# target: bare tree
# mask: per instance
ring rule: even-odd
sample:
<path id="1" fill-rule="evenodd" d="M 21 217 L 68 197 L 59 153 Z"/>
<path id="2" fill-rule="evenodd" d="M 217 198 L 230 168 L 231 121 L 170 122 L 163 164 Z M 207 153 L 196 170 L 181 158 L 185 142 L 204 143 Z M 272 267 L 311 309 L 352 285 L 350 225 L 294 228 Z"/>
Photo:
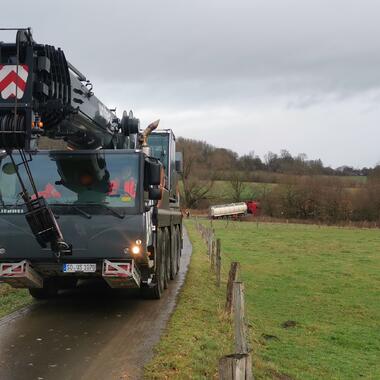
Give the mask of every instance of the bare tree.
<path id="1" fill-rule="evenodd" d="M 183 181 L 183 197 L 186 208 L 197 208 L 199 201 L 207 197 L 213 185 L 213 181 L 201 181 L 196 178 L 191 178 L 193 179 L 188 179 Z"/>
<path id="2" fill-rule="evenodd" d="M 183 171 L 182 175 L 183 189 L 182 198 L 184 202 L 185 207 L 190 208 L 196 208 L 200 200 L 205 198 L 209 193 L 213 185 L 213 179 L 211 178 L 207 181 L 202 181 L 198 179 L 195 173 L 196 171 L 196 163 L 199 152 L 193 150 L 189 147 L 183 149 Z"/>
<path id="3" fill-rule="evenodd" d="M 232 190 L 232 198 L 234 202 L 240 202 L 242 199 L 243 194 L 246 189 L 246 185 L 243 181 L 243 176 L 238 172 L 234 172 L 231 177 L 230 182 L 230 186 Z"/>

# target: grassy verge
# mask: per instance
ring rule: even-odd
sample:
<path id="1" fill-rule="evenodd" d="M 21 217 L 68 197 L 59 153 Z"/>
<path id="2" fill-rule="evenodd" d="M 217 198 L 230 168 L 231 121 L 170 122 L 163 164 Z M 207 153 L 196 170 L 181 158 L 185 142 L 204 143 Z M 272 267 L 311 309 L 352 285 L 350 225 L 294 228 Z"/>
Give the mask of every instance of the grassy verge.
<path id="1" fill-rule="evenodd" d="M 8 314 L 30 303 L 32 299 L 27 290 L 23 289 L 15 289 L 6 284 L 0 284 L 0 318 L 7 314 Z"/>
<path id="2" fill-rule="evenodd" d="M 231 328 L 230 324 L 223 314 L 224 287 L 217 289 L 215 285 L 215 277 L 211 274 L 210 267 L 206 254 L 206 247 L 199 237 L 192 223 L 186 223 L 193 246 L 193 252 L 189 269 L 186 280 L 180 295 L 176 309 L 169 322 L 167 330 L 155 350 L 155 356 L 145 371 L 145 377 L 151 379 L 209 379 L 215 377 L 217 372 L 217 363 L 220 356 L 231 351 Z"/>

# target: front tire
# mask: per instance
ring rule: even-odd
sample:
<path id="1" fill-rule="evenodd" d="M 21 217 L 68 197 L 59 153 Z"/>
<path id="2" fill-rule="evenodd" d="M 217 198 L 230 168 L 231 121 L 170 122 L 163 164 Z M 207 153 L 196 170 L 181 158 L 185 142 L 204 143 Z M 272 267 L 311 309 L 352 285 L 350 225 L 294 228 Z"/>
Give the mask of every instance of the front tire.
<path id="1" fill-rule="evenodd" d="M 170 258 L 170 279 L 173 280 L 176 276 L 178 270 L 177 267 L 177 259 L 178 261 L 177 252 L 177 230 L 175 226 L 174 225 L 171 231 L 171 237 Z"/>
<path id="2" fill-rule="evenodd" d="M 165 248 L 164 239 L 165 233 L 159 228 L 157 233 L 156 254 L 156 265 L 154 277 L 154 283 L 145 287 L 141 288 L 141 291 L 144 298 L 149 299 L 160 299 L 163 293 L 165 286 L 165 276 L 166 278 L 165 269 Z"/>
<path id="3" fill-rule="evenodd" d="M 165 281 L 164 288 L 167 289 L 168 287 L 169 282 L 171 274 L 170 275 L 171 267 L 171 252 L 170 254 L 171 246 L 169 228 L 164 228 L 164 236 L 165 246 L 164 253 L 163 258 L 164 256 L 165 276 Z"/>
<path id="4" fill-rule="evenodd" d="M 178 226 L 176 229 L 176 243 L 177 241 L 176 248 L 176 261 L 177 273 L 179 272 L 180 266 L 180 262 L 182 250 L 181 245 L 181 228 Z"/>

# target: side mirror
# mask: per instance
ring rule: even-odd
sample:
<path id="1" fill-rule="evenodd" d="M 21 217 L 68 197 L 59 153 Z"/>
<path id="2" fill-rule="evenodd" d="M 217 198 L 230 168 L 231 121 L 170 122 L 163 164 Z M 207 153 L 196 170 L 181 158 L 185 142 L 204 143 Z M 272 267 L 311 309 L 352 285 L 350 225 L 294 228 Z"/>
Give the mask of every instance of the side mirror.
<path id="1" fill-rule="evenodd" d="M 175 169 L 177 173 L 183 173 L 183 157 L 182 152 L 176 152 L 175 155 Z"/>
<path id="2" fill-rule="evenodd" d="M 149 195 L 149 199 L 152 200 L 161 200 L 162 196 L 162 190 L 161 188 L 153 187 L 155 188 L 150 187 L 148 191 Z"/>
<path id="3" fill-rule="evenodd" d="M 144 180 L 144 187 L 146 190 L 150 186 L 157 186 L 161 184 L 161 164 L 157 162 L 147 160 L 145 161 Z"/>

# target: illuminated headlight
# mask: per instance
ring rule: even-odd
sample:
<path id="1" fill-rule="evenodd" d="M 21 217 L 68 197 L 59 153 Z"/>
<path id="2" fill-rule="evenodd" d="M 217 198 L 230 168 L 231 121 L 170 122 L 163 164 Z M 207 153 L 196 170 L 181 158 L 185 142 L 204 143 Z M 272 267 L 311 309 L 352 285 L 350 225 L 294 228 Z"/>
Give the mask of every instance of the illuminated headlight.
<path id="1" fill-rule="evenodd" d="M 132 250 L 131 248 L 132 253 L 136 255 L 140 253 L 141 249 L 140 246 L 136 245 L 132 246 Z"/>
<path id="2" fill-rule="evenodd" d="M 129 247 L 125 247 L 123 250 L 123 251 L 125 255 L 129 255 L 131 252 L 133 255 L 137 255 L 141 253 L 142 251 L 142 241 L 138 239 Z"/>
<path id="3" fill-rule="evenodd" d="M 141 253 L 142 249 L 142 247 L 141 246 L 142 242 L 139 238 L 138 240 L 136 240 L 134 245 L 132 245 L 131 250 L 132 254 L 137 255 Z"/>

